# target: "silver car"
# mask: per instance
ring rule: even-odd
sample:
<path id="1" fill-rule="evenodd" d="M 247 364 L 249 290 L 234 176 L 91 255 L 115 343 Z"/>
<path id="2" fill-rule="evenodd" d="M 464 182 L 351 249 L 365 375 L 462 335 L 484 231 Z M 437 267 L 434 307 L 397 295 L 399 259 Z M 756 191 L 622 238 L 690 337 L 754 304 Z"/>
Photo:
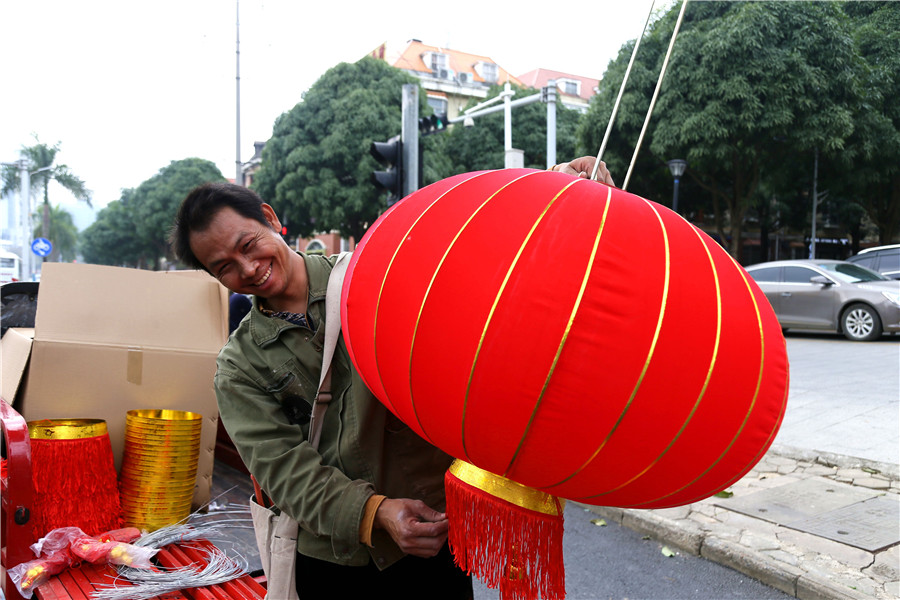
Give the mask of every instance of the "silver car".
<path id="1" fill-rule="evenodd" d="M 768 298 L 783 329 L 811 329 L 836 331 L 855 341 L 868 341 L 877 339 L 885 332 L 900 332 L 900 281 L 889 279 L 880 274 L 850 262 L 833 260 L 788 260 L 762 263 L 745 268 Z"/>
<path id="2" fill-rule="evenodd" d="M 848 261 L 870 269 L 880 273 L 888 278 L 900 280 L 900 244 L 894 244 L 892 245 L 882 246 L 861 250 L 857 255 L 849 257 Z"/>

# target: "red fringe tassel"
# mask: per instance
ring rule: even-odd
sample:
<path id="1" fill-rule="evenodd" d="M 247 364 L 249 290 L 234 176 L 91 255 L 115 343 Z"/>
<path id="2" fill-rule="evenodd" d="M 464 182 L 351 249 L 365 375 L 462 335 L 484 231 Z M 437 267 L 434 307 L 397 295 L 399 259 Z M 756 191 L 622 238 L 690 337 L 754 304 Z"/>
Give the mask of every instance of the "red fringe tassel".
<path id="1" fill-rule="evenodd" d="M 499 588 L 501 600 L 532 600 L 539 597 L 549 600 L 565 597 L 565 578 L 562 543 L 563 533 L 563 515 L 556 516 L 537 512 L 522 508 L 487 493 L 462 481 L 448 471 L 444 477 L 449 524 L 449 542 L 456 564 L 468 573 L 473 574 L 490 588 Z"/>
<path id="2" fill-rule="evenodd" d="M 36 507 L 34 525 L 35 539 L 39 539 L 55 528 L 76 526 L 92 537 L 122 527 L 116 474 L 110 440 L 107 435 L 76 439 L 31 439 L 33 480 Z"/>

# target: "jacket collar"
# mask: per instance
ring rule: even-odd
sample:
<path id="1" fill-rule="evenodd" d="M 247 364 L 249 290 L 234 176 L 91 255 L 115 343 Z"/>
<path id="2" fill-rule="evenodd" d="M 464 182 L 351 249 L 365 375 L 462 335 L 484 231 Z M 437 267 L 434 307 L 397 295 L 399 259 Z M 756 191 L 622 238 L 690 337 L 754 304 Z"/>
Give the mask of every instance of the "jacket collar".
<path id="1" fill-rule="evenodd" d="M 306 266 L 309 290 L 307 314 L 312 316 L 313 322 L 318 331 L 323 325 L 325 316 L 324 303 L 330 271 L 330 262 L 298 252 L 303 259 Z M 250 333 L 253 340 L 258 346 L 263 346 L 275 340 L 285 330 L 299 327 L 281 319 L 268 317 L 259 310 L 259 297 L 253 296 L 252 300 L 253 306 L 250 316 Z"/>

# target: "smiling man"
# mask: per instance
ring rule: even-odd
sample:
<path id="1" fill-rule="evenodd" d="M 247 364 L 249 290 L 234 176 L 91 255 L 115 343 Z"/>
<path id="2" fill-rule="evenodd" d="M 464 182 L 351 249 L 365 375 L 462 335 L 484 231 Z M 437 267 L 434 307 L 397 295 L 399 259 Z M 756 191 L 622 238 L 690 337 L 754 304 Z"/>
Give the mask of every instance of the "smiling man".
<path id="1" fill-rule="evenodd" d="M 300 598 L 343 597 L 391 595 L 400 598 L 428 597 L 472 598 L 471 579 L 454 565 L 446 542 L 448 525 L 444 511 L 443 474 L 453 459 L 424 441 L 387 411 L 361 382 L 340 340 L 332 365 L 332 401 L 325 414 L 318 450 L 308 443 L 310 414 L 321 371 L 327 281 L 336 257 L 309 256 L 293 251 L 280 236 L 281 225 L 273 209 L 248 188 L 218 182 L 195 188 L 181 205 L 171 237 L 176 254 L 184 263 L 207 271 L 233 292 L 253 295 L 253 307 L 235 331 L 218 357 L 215 386 L 221 419 L 246 465 L 275 504 L 298 522 L 297 588 Z"/>
<path id="2" fill-rule="evenodd" d="M 232 291 L 253 296 L 253 307 L 235 330 L 218 357 L 215 385 L 221 420 L 249 470 L 278 507 L 299 522 L 296 586 L 300 598 L 349 597 L 437 598 L 458 599 L 473 598 L 471 578 L 455 566 L 448 545 L 443 476 L 453 459 L 419 437 L 385 408 L 363 384 L 340 339 L 332 362 L 331 401 L 325 413 L 318 450 L 308 442 L 310 416 L 321 372 L 326 313 L 325 296 L 329 275 L 337 257 L 306 255 L 293 251 L 280 236 L 281 225 L 274 210 L 251 190 L 234 184 L 210 183 L 192 190 L 180 207 L 170 238 L 177 256 L 187 265 L 207 271 Z M 587 177 L 595 162 L 591 156 L 553 167 L 576 176 Z M 604 164 L 600 165 L 601 180 L 613 184 Z"/>

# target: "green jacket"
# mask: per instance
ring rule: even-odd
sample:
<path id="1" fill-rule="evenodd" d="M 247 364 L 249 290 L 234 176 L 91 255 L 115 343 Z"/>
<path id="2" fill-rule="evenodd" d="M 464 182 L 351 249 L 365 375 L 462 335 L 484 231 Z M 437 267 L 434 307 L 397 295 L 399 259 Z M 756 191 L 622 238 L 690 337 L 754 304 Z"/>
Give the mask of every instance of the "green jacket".
<path id="1" fill-rule="evenodd" d="M 337 257 L 304 256 L 309 279 L 309 313 L 316 331 L 263 315 L 257 301 L 218 355 L 215 385 L 221 420 L 247 467 L 276 505 L 299 522 L 298 551 L 307 556 L 346 565 L 367 565 L 370 555 L 379 568 L 385 568 L 404 555 L 384 530 L 373 531 L 373 549 L 359 542 L 359 528 L 366 500 L 376 492 L 393 498 L 414 498 L 441 512 L 445 509 L 443 476 L 452 459 L 420 438 L 387 410 L 366 388 L 349 359 L 343 339 L 339 340 L 332 364 L 332 401 L 326 412 L 318 452 L 307 443 L 309 417 L 320 377 L 326 313 L 324 301 L 328 277 Z"/>

